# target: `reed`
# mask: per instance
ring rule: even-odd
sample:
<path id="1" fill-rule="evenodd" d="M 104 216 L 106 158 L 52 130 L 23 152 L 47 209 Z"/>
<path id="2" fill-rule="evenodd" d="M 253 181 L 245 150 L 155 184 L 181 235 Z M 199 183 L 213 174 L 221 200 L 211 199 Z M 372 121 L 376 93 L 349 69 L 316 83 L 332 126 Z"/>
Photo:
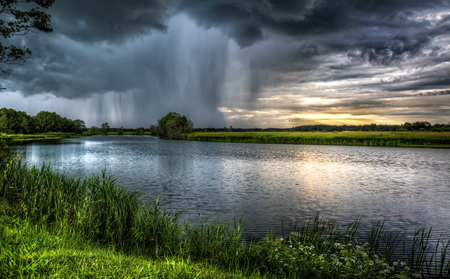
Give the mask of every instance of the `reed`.
<path id="1" fill-rule="evenodd" d="M 446 132 L 352 132 L 196 132 L 186 136 L 186 140 L 197 141 L 226 142 L 251 143 L 293 144 L 331 145 L 364 146 L 406 147 L 431 147 L 450 148 L 450 133 Z"/>
<path id="2" fill-rule="evenodd" d="M 125 254 L 154 259 L 178 258 L 195 263 L 202 263 L 224 271 L 247 276 L 265 276 L 311 278 L 386 278 L 397 272 L 405 277 L 432 274 L 436 277 L 447 278 L 450 274 L 450 262 L 448 256 L 449 241 L 434 247 L 430 239 L 430 231 L 416 232 L 411 250 L 405 245 L 405 263 L 395 264 L 392 258 L 394 252 L 405 240 L 400 234 L 392 235 L 385 232 L 383 223 L 375 224 L 367 243 L 360 243 L 358 231 L 362 220 L 357 220 L 344 227 L 319 216 L 305 223 L 290 225 L 283 233 L 283 238 L 276 238 L 273 232 L 261 241 L 244 241 L 242 234 L 244 228 L 240 221 L 221 223 L 212 223 L 200 216 L 200 225 L 179 222 L 180 211 L 167 211 L 161 207 L 159 197 L 154 204 L 145 203 L 139 193 L 128 191 L 113 178 L 106 175 L 106 169 L 99 175 L 83 180 L 69 177 L 53 172 L 50 166 L 30 167 L 12 160 L 0 168 L 0 218 L 11 218 L 53 234 L 78 239 Z"/>

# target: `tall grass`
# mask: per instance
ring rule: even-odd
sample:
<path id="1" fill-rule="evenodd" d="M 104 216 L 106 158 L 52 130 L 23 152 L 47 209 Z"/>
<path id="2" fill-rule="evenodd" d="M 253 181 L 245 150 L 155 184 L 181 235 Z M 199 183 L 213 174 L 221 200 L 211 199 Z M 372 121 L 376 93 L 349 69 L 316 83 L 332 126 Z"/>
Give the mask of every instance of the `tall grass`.
<path id="1" fill-rule="evenodd" d="M 221 278 L 225 279 L 236 278 L 250 278 L 238 272 L 232 272 L 222 271 L 214 265 L 190 261 L 186 259 L 174 257 L 161 259 L 152 259 L 131 255 L 127 255 L 85 240 L 79 237 L 72 237 L 66 234 L 56 234 L 23 220 L 2 216 L 0 220 L 0 278 L 165 278 L 169 279 L 174 278 Z"/>
<path id="2" fill-rule="evenodd" d="M 405 253 L 408 257 L 405 263 L 394 265 L 392 258 L 393 252 L 404 239 L 399 235 L 391 235 L 384 232 L 384 224 L 380 223 L 375 225 L 368 242 L 364 244 L 358 242 L 358 229 L 361 221 L 357 220 L 346 227 L 342 227 L 319 216 L 305 224 L 291 226 L 283 238 L 277 238 L 270 232 L 264 240 L 247 242 L 242 239 L 243 226 L 240 222 L 214 223 L 203 220 L 196 226 L 179 222 L 180 211 L 167 211 L 161 207 L 159 198 L 153 205 L 143 201 L 139 193 L 128 191 L 113 178 L 106 175 L 106 170 L 99 176 L 94 176 L 84 180 L 69 177 L 53 172 L 49 166 L 29 167 L 12 160 L 1 168 L 0 185 L 0 215 L 21 220 L 60 235 L 74 236 L 103 247 L 109 247 L 121 253 L 158 259 L 175 257 L 215 266 L 224 270 L 246 275 L 309 278 L 387 278 L 395 272 L 407 276 L 432 273 L 437 277 L 447 278 L 450 273 L 450 262 L 448 258 L 449 242 L 438 247 L 430 254 L 431 244 L 429 240 L 430 233 L 417 233 L 414 238 L 412 248 Z"/>
<path id="3" fill-rule="evenodd" d="M 441 147 L 450 148 L 450 133 L 426 132 L 196 132 L 186 136 L 186 140 L 197 141 L 228 142 L 251 143 L 299 144 L 330 145 L 365 146 L 407 147 Z"/>
<path id="4" fill-rule="evenodd" d="M 10 144 L 16 144 L 22 142 L 36 141 L 47 140 L 54 140 L 68 138 L 72 138 L 81 137 L 82 135 L 77 134 L 73 133 L 53 132 L 49 132 L 51 133 L 37 134 L 10 134 L 0 133 L 0 140 L 4 140 Z"/>

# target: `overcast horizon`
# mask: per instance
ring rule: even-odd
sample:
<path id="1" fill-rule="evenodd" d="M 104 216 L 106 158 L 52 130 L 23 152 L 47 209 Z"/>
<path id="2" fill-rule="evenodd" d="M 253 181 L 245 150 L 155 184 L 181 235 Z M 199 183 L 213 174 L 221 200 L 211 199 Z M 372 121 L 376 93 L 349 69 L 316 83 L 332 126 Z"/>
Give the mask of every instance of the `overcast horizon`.
<path id="1" fill-rule="evenodd" d="M 264 1 L 250 0 L 129 0 L 67 1 L 57 0 L 47 12 L 52 16 L 53 33 L 32 33 L 0 41 L 29 47 L 34 53 L 24 65 L 14 66 L 12 75 L 0 77 L 0 98 L 0 106 L 25 111 L 32 116 L 45 109 L 73 119 L 84 119 L 88 127 L 107 122 L 113 127 L 147 127 L 172 110 L 192 119 L 195 128 L 231 126 L 245 128 L 289 127 L 314 124 L 400 124 L 405 122 L 428 121 L 434 123 L 450 123 L 450 0 L 396 0 L 364 1 L 299 0 Z"/>

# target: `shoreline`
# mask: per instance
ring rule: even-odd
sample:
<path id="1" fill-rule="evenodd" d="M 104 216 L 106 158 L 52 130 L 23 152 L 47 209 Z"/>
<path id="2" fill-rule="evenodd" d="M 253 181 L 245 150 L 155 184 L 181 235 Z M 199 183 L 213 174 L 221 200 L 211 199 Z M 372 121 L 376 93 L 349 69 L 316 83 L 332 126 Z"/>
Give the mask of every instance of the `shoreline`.
<path id="1" fill-rule="evenodd" d="M 184 136 L 184 140 L 190 141 L 213 142 L 242 143 L 275 144 L 325 145 L 348 146 L 396 147 L 425 148 L 439 148 L 446 149 L 450 148 L 450 132 L 362 132 L 344 131 L 342 132 L 195 132 Z M 8 145 L 13 145 L 36 141 L 43 141 L 58 140 L 71 138 L 89 137 L 93 135 L 66 133 L 49 133 L 47 134 L 0 134 L 0 140 L 5 140 Z M 143 134 L 134 136 L 149 136 L 150 132 Z M 119 134 L 111 132 L 104 136 Z M 125 133 L 122 135 L 134 135 L 131 133 Z"/>
<path id="2" fill-rule="evenodd" d="M 196 132 L 185 136 L 185 140 L 192 141 L 219 142 L 246 143 L 286 144 L 319 145 L 361 146 L 396 147 L 433 148 L 450 148 L 450 132 L 354 132 L 350 132 Z"/>
<path id="3" fill-rule="evenodd" d="M 81 180 L 57 173 L 49 166 L 29 168 L 19 162 L 1 166 L 0 187 L 3 193 L 0 199 L 0 247 L 7 252 L 0 262 L 0 275 L 31 277 L 38 274 L 49 275 L 45 266 L 50 266 L 55 270 L 61 270 L 60 277 L 73 273 L 71 266 L 96 266 L 84 270 L 88 273 L 102 274 L 114 271 L 125 275 L 130 268 L 141 275 L 134 267 L 146 263 L 149 269 L 163 267 L 166 259 L 183 263 L 180 271 L 209 269 L 208 279 L 223 276 L 227 278 L 324 278 L 385 278 L 398 275 L 405 278 L 434 274 L 445 278 L 450 272 L 447 249 L 450 245 L 450 241 L 443 243 L 430 259 L 427 255 L 431 245 L 426 229 L 415 232 L 413 243 L 421 243 L 405 250 L 405 261 L 393 258 L 396 247 L 405 240 L 397 234 L 392 235 L 385 230 L 384 223 L 374 224 L 368 242 L 360 242 L 358 231 L 361 219 L 342 226 L 317 215 L 281 238 L 275 238 L 273 233 L 268 233 L 264 239 L 248 243 L 242 240 L 243 227 L 242 223 L 203 223 L 198 226 L 179 222 L 180 211 L 170 212 L 161 207 L 159 198 L 153 203 L 144 202 L 138 193 L 128 191 L 113 178 L 106 175 L 106 170 L 100 175 Z M 44 265 L 33 249 L 23 249 L 16 253 L 18 245 L 36 247 L 36 234 L 46 251 L 54 256 L 47 256 Z M 81 255 L 63 263 L 59 259 L 67 256 L 67 249 L 73 254 Z M 62 238 L 58 241 L 68 246 L 53 246 L 56 236 Z M 127 268 L 115 267 L 122 260 L 128 261 Z M 83 251 L 96 255 L 94 259 L 85 255 Z M 29 261 L 23 259 L 33 259 L 33 266 L 40 266 L 35 270 Z M 198 278 L 198 274 L 192 276 L 185 274 L 184 278 Z M 173 275 L 172 270 L 167 270 L 167 275 Z M 443 262 L 432 261 L 442 257 Z M 101 260 L 102 266 L 94 265 Z"/>
<path id="4" fill-rule="evenodd" d="M 85 135 L 70 133 L 49 133 L 47 134 L 0 134 L 0 140 L 4 140 L 9 145 L 13 145 L 27 142 L 40 141 L 57 140 L 69 138 L 74 138 L 87 137 L 90 135 Z"/>

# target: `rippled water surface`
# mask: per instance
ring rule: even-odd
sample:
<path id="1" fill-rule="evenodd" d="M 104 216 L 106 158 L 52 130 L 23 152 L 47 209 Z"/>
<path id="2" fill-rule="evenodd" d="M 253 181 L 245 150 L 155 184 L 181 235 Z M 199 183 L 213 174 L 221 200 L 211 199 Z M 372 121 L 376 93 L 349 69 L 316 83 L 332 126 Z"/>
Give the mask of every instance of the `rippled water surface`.
<path id="1" fill-rule="evenodd" d="M 386 225 L 389 231 L 413 231 L 417 229 L 434 227 L 435 235 L 450 232 L 450 149 L 427 149 L 298 145 L 278 145 L 168 141 L 146 136 L 97 136 L 85 138 L 70 139 L 48 143 L 34 143 L 13 147 L 18 151 L 23 151 L 24 160 L 31 164 L 49 163 L 56 169 L 71 176 L 87 176 L 100 173 L 105 166 L 108 174 L 119 177 L 119 181 L 128 188 L 146 193 L 149 199 L 154 199 L 159 195 L 164 196 L 163 205 L 168 208 L 179 208 L 184 210 L 182 219 L 198 222 L 198 213 L 213 220 L 229 220 L 242 218 L 248 236 L 261 236 L 271 229 L 280 231 L 282 218 L 286 224 L 294 220 L 304 220 L 318 213 L 341 224 L 346 224 L 360 217 L 364 218 L 362 229 L 367 229 L 372 221 L 386 220 Z"/>

